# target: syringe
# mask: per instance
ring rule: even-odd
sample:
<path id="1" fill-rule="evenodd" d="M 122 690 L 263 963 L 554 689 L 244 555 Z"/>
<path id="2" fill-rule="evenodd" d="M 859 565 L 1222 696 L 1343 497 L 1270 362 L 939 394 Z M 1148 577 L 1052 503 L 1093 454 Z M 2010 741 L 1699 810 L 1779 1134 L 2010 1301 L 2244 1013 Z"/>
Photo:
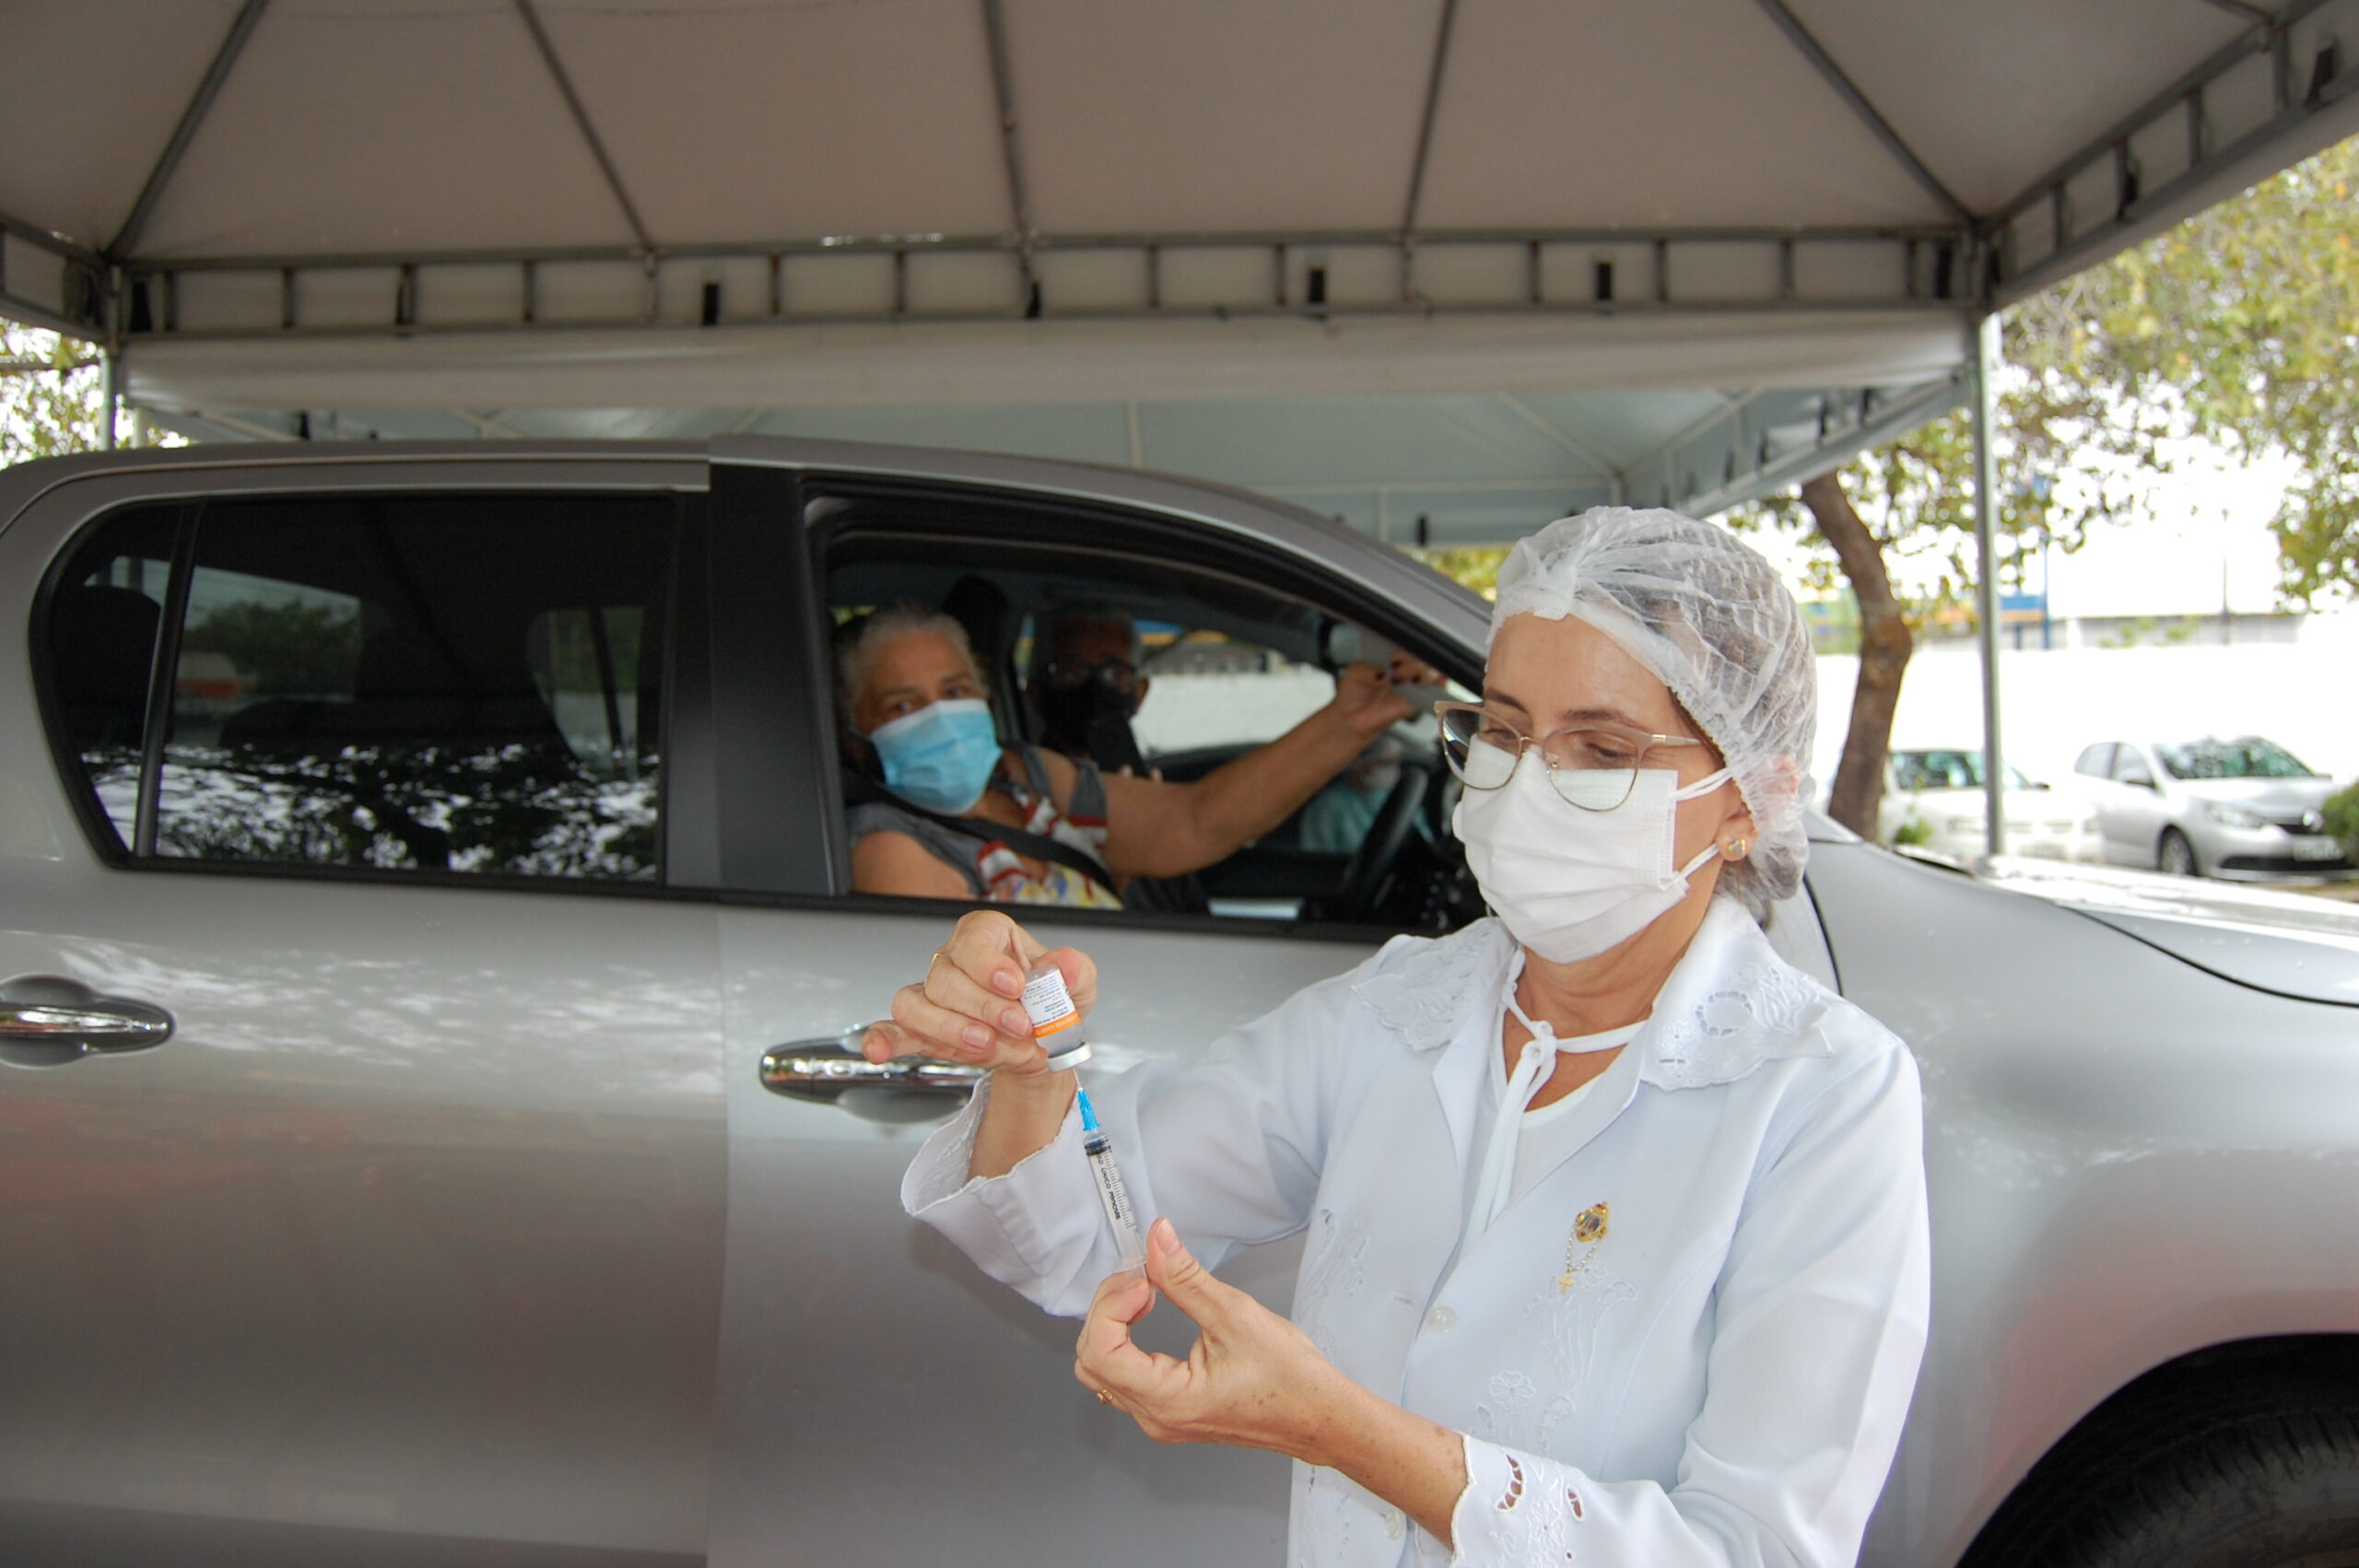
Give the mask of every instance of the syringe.
<path id="1" fill-rule="evenodd" d="M 1111 1154 L 1110 1141 L 1098 1122 L 1086 1092 L 1077 1087 L 1077 1105 L 1082 1120 L 1084 1151 L 1097 1186 L 1098 1196 L 1116 1241 L 1120 1259 L 1119 1271 L 1144 1272 L 1144 1248 L 1124 1182 Z"/>

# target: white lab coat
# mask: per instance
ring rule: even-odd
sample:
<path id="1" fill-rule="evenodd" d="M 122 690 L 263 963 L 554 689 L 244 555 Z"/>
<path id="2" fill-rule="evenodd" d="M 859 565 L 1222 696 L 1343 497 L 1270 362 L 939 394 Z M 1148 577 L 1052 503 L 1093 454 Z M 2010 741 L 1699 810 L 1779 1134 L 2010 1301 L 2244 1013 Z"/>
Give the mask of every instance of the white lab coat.
<path id="1" fill-rule="evenodd" d="M 1398 938 L 1350 973 L 1314 986 L 1222 1040 L 1196 1068 L 1145 1067 L 1091 1088 L 1144 1222 L 1167 1215 L 1203 1261 L 1309 1228 L 1293 1316 L 1335 1365 L 1363 1386 L 1463 1433 L 1470 1480 L 1452 1515 L 1455 1557 L 1391 1505 L 1331 1470 L 1295 1465 L 1288 1568 L 1582 1564 L 1638 1568 L 1851 1564 L 1898 1441 L 1924 1343 L 1930 1281 L 1918 1078 L 1906 1047 L 1866 1015 L 1781 961 L 1741 907 L 1717 899 L 1639 1033 L 1578 1109 L 1577 1146 L 1476 1237 L 1462 1236 L 1469 1172 L 1489 1129 L 1474 1125 L 1487 1056 L 1501 1052 L 1502 996 L 1515 944 L 1491 919 L 1440 940 Z M 996 1277 L 1053 1313 L 1079 1316 L 1116 1258 L 1070 1116 L 1053 1143 L 998 1179 L 966 1179 L 978 1103 L 931 1138 L 904 1179 L 904 1204 Z"/>

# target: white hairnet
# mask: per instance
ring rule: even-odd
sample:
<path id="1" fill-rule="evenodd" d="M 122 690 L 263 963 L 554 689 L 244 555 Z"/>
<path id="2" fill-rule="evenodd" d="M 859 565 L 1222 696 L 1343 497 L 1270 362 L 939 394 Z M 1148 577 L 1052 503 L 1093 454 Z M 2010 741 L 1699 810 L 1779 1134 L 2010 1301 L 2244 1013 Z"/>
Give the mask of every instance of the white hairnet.
<path id="1" fill-rule="evenodd" d="M 1669 510 L 1599 508 L 1553 523 L 1516 544 L 1499 572 L 1491 638 L 1510 615 L 1576 616 L 1603 631 L 1664 684 L 1724 757 L 1759 833 L 1749 857 L 1724 869 L 1720 885 L 1759 914 L 1798 889 L 1808 851 L 1802 819 L 1815 720 L 1815 673 L 1809 638 L 1794 598 L 1769 563 L 1726 529 Z"/>

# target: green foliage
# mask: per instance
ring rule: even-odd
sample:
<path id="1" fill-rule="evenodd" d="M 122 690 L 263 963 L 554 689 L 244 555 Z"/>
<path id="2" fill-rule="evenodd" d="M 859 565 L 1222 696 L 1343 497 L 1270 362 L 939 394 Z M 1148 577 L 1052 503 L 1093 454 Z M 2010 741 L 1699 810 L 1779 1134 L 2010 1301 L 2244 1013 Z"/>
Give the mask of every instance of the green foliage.
<path id="1" fill-rule="evenodd" d="M 1508 552 L 1508 546 L 1479 546 L 1475 547 L 1407 547 L 1407 554 L 1487 598 L 1496 598 L 1497 574 Z"/>
<path id="2" fill-rule="evenodd" d="M 2248 458 L 2290 455 L 2300 470 L 2272 526 L 2280 546 L 2283 593 L 2291 601 L 2359 593 L 2359 138 L 2329 150 L 2150 241 L 2017 305 L 2005 315 L 1995 431 L 2001 582 L 2019 584 L 2043 541 L 2072 551 L 2099 520 L 2134 521 L 2170 480 L 2172 439 L 2198 437 Z M 1908 605 L 1916 625 L 1970 601 L 1974 583 L 1972 420 L 1961 409 L 1845 466 L 1845 491 L 1881 543 L 1896 580 L 1930 583 Z M 1731 515 L 1733 525 L 1811 532 L 1812 518 L 1795 497 L 1784 495 Z M 1839 576 L 1830 552 L 1812 564 L 1813 585 L 1832 590 Z"/>
<path id="3" fill-rule="evenodd" d="M 2347 853 L 2359 860 L 2359 781 L 2329 797 L 2323 807 L 2326 831 L 2342 843 Z"/>
<path id="4" fill-rule="evenodd" d="M 243 601 L 219 605 L 188 629 L 182 643 L 182 650 L 223 653 L 248 678 L 256 696 L 314 696 L 349 692 L 361 642 L 359 621 L 353 610 L 294 602 L 273 603 Z"/>
<path id="5" fill-rule="evenodd" d="M 2279 544 L 2283 594 L 2292 602 L 2359 594 L 2359 138 L 2341 144 L 2027 303 L 2010 318 L 2009 354 L 2050 397 L 2107 401 L 2118 412 L 2104 431 L 2109 451 L 2133 460 L 2152 453 L 2130 431 L 2198 436 L 2252 457 L 2284 454 L 2299 470 L 2271 525 Z"/>
<path id="6" fill-rule="evenodd" d="M 1912 815 L 1895 829 L 1893 842 L 1896 846 L 1923 846 L 1931 842 L 1932 833 L 1931 825 L 1921 818 Z"/>
<path id="7" fill-rule="evenodd" d="M 12 361 L 38 361 L 50 369 L 13 370 L 0 377 L 0 467 L 53 455 L 93 450 L 99 444 L 100 374 L 92 349 L 55 333 L 0 323 L 0 355 Z"/>

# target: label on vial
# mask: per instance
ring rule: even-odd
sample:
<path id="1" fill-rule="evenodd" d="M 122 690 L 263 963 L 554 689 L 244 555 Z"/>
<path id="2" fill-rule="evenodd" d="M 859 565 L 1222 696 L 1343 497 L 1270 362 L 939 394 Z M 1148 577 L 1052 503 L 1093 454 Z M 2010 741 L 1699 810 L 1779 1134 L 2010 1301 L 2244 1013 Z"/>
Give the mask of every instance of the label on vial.
<path id="1" fill-rule="evenodd" d="M 1077 1012 L 1070 997 L 1060 971 L 1051 966 L 1029 977 L 1023 989 L 1022 1004 L 1030 1022 L 1035 1038 L 1042 1039 L 1071 1027 L 1078 1022 Z"/>

